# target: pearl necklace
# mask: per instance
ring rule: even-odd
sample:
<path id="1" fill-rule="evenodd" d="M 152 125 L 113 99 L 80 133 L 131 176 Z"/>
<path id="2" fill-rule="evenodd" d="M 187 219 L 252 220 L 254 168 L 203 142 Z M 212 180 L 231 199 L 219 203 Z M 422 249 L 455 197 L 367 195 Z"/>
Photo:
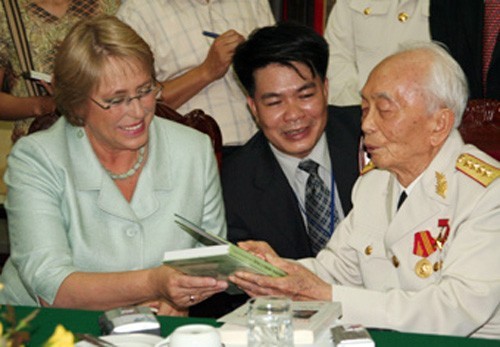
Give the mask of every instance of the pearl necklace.
<path id="1" fill-rule="evenodd" d="M 144 160 L 145 148 L 147 146 L 144 146 L 140 148 L 137 160 L 133 167 L 126 172 L 121 174 L 116 174 L 106 169 L 106 171 L 112 180 L 122 180 L 130 177 L 134 175 L 141 166 Z"/>

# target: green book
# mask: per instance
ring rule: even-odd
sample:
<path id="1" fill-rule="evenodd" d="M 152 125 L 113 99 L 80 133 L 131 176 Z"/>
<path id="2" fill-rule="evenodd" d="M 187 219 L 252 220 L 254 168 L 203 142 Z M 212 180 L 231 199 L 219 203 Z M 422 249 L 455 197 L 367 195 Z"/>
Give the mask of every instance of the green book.
<path id="1" fill-rule="evenodd" d="M 179 215 L 174 215 L 179 219 L 175 222 L 180 225 L 182 229 L 189 233 L 208 246 L 181 250 L 167 251 L 164 255 L 163 263 L 189 275 L 198 276 L 207 276 L 222 280 L 226 280 L 229 275 L 237 271 L 245 271 L 275 277 L 281 277 L 287 275 L 284 271 L 274 266 L 268 262 L 240 248 L 226 240 L 215 235 L 207 232 Z M 227 291 L 229 293 L 242 293 L 236 286 L 230 286 Z"/>

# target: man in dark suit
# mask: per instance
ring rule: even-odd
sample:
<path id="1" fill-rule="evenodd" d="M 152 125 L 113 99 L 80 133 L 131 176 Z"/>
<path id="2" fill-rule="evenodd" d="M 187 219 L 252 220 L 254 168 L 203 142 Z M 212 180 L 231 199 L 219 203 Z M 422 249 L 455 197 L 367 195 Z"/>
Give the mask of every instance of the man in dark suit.
<path id="1" fill-rule="evenodd" d="M 327 42 L 310 28 L 288 24 L 279 24 L 260 29 L 252 34 L 245 43 L 238 46 L 233 60 L 235 71 L 248 94 L 247 102 L 261 130 L 241 148 L 223 160 L 222 175 L 223 192 L 228 226 L 228 239 L 233 242 L 252 239 L 267 241 L 282 257 L 297 258 L 312 256 L 316 253 L 312 247 L 305 209 L 305 185 L 309 175 L 296 167 L 304 159 L 314 159 L 319 162 L 318 173 L 329 190 L 330 211 L 327 230 L 330 234 L 335 226 L 351 209 L 350 195 L 352 187 L 359 173 L 358 153 L 361 130 L 360 123 L 360 111 L 359 107 L 343 108 L 327 107 L 327 81 L 325 77 L 329 56 Z M 245 302 L 249 296 L 220 293 L 192 308 L 189 315 L 218 317 L 232 310 Z"/>
<path id="2" fill-rule="evenodd" d="M 306 205 L 306 186 L 309 174 L 298 167 L 301 162 L 312 159 L 319 163 L 318 173 L 327 188 L 331 208 L 325 230 L 328 239 L 337 223 L 349 212 L 352 206 L 350 199 L 352 187 L 359 173 L 358 153 L 360 136 L 360 112 L 358 107 L 337 108 L 327 105 L 328 85 L 325 75 L 328 62 L 328 43 L 310 28 L 283 23 L 270 27 L 265 27 L 253 33 L 247 41 L 238 46 L 233 61 L 235 71 L 247 92 L 247 102 L 261 130 L 246 145 L 223 162 L 222 181 L 228 226 L 228 238 L 233 242 L 245 240 L 266 240 L 282 257 L 295 258 L 314 256 L 318 250 L 313 247 L 314 240 Z"/>

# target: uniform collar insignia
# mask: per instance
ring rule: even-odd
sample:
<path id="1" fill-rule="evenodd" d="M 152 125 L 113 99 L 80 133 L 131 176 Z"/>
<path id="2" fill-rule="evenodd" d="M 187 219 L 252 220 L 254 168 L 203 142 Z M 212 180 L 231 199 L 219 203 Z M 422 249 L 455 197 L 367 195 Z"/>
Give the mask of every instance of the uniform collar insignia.
<path id="1" fill-rule="evenodd" d="M 442 198 L 446 198 L 447 188 L 447 183 L 446 176 L 442 173 L 436 171 L 435 173 L 436 177 L 436 193 L 442 197 Z"/>

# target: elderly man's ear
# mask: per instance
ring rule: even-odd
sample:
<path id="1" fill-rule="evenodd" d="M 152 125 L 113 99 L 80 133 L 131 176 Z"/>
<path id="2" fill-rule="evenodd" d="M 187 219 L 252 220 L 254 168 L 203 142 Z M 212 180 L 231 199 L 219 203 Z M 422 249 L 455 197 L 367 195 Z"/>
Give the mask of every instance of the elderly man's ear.
<path id="1" fill-rule="evenodd" d="M 450 133 L 454 127 L 455 116 L 452 110 L 448 108 L 443 108 L 438 110 L 437 110 L 434 116 L 434 127 L 432 131 L 431 138 L 431 142 L 433 146 L 440 146 L 447 138 Z"/>

